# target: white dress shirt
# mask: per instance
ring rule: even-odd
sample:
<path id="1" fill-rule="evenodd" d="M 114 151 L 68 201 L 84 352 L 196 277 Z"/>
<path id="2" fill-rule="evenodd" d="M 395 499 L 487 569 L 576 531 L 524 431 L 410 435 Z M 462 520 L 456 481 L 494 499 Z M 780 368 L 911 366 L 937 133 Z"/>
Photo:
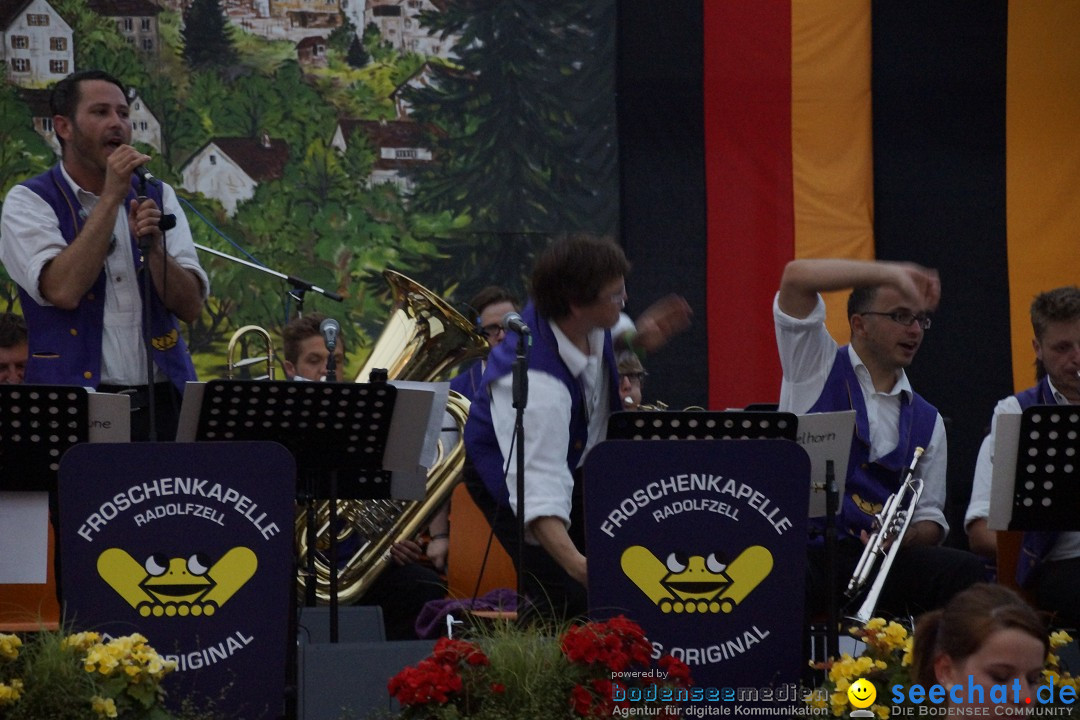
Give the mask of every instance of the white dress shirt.
<path id="1" fill-rule="evenodd" d="M 783 373 L 779 410 L 805 415 L 820 396 L 832 367 L 839 346 L 825 326 L 826 312 L 824 301 L 819 294 L 814 310 L 802 320 L 786 314 L 779 307 L 777 294 L 773 304 L 774 324 Z M 898 443 L 901 394 L 914 395 L 905 371 L 899 370 L 894 387 L 886 393 L 875 390 L 868 368 L 849 344 L 847 350 L 864 399 L 870 436 L 870 460 L 875 461 L 893 451 Z M 929 445 L 918 463 L 916 475 L 924 480 L 924 489 L 912 517 L 912 522 L 930 520 L 941 526 L 947 536 L 949 526 L 943 513 L 946 491 L 947 445 L 943 420 L 938 413 Z"/>
<path id="2" fill-rule="evenodd" d="M 128 209 L 126 203 L 118 210 L 113 235 L 115 240 L 105 262 L 106 288 L 102 350 L 101 383 L 112 385 L 144 385 L 147 377 L 145 352 L 135 351 L 144 347 L 142 332 L 142 300 L 137 281 L 128 222 Z M 41 294 L 39 282 L 44 266 L 67 247 L 52 207 L 36 193 L 23 185 L 15 185 L 4 199 L 0 233 L 0 259 L 11 278 L 42 306 L 52 305 Z M 163 184 L 163 213 L 176 215 L 176 227 L 166 233 L 166 249 L 181 267 L 194 272 L 199 278 L 204 301 L 208 294 L 209 284 L 207 275 L 199 265 L 188 222 L 171 187 Z M 82 217 L 88 216 L 99 200 L 98 196 L 78 186 L 61 164 L 62 173 L 82 207 Z M 167 379 L 159 368 L 157 380 Z"/>
<path id="3" fill-rule="evenodd" d="M 571 396 L 565 385 L 553 375 L 530 368 L 528 372 L 528 397 L 524 415 L 525 445 L 525 528 L 536 518 L 548 516 L 560 517 L 569 528 L 574 476 L 565 461 L 570 440 Z M 588 438 L 581 462 L 595 444 L 604 439 L 610 409 L 608 373 L 604 367 L 604 331 L 598 328 L 589 334 L 589 354 L 582 353 L 553 322 L 549 322 L 557 342 L 559 355 L 572 374 L 581 384 L 588 415 Z M 493 427 L 504 458 L 509 458 L 507 479 L 510 507 L 517 510 L 517 464 L 512 452 L 516 410 L 513 406 L 513 379 L 510 373 L 491 383 L 491 411 Z M 537 543 L 527 528 L 526 540 L 533 544 Z"/>

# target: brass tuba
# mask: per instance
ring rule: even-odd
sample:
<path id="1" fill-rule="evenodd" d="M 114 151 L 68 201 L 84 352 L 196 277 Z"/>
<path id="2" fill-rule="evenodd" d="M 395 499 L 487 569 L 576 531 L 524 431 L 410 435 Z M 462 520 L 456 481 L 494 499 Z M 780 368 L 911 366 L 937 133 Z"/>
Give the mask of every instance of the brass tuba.
<path id="1" fill-rule="evenodd" d="M 469 400 L 451 391 L 446 410 L 456 426 L 457 440 L 448 450 L 440 440 L 437 461 L 428 474 L 424 501 L 376 500 L 342 500 L 338 502 L 338 544 L 351 550 L 338 570 L 338 598 L 343 604 L 353 602 L 364 593 L 391 561 L 389 551 L 394 543 L 414 536 L 449 497 L 464 465 L 463 431 L 469 408 Z M 400 273 L 386 269 L 383 274 L 393 292 L 394 299 L 390 318 L 355 381 L 365 383 L 373 369 L 385 368 L 390 380 L 433 381 L 458 363 L 485 356 L 490 346 L 473 324 L 440 297 Z M 326 552 L 330 538 L 329 503 L 323 500 L 316 505 L 317 544 L 315 553 L 316 595 L 319 602 L 328 603 L 330 595 L 330 567 Z M 296 523 L 296 542 L 300 557 L 307 556 L 306 516 L 298 511 Z M 298 586 L 302 589 L 306 583 L 304 576 L 298 576 Z"/>

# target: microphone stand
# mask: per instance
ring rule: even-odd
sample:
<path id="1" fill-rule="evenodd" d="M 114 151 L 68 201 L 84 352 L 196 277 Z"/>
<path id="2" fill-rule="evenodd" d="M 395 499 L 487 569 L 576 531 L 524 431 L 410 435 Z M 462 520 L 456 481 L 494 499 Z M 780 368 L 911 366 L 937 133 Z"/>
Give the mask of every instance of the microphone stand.
<path id="1" fill-rule="evenodd" d="M 297 300 L 298 304 L 302 307 L 304 293 L 310 290 L 318 293 L 331 300 L 338 302 L 343 302 L 343 297 L 337 293 L 317 286 L 301 278 L 286 274 L 246 260 L 225 253 L 198 243 L 193 243 L 197 249 L 214 255 L 244 266 L 273 276 L 286 281 L 291 285 L 290 296 Z"/>
<path id="2" fill-rule="evenodd" d="M 149 266 L 149 253 L 153 240 L 151 234 L 138 237 L 138 247 L 141 257 L 141 270 L 143 274 L 142 293 L 142 315 L 144 350 L 146 364 L 147 390 L 148 434 L 147 439 L 152 442 L 157 441 L 155 383 L 151 321 L 151 307 L 152 277 Z M 147 177 L 140 174 L 137 202 L 141 203 L 148 198 L 146 189 Z M 167 261 L 163 265 L 163 273 L 167 270 Z"/>
<path id="3" fill-rule="evenodd" d="M 838 633 L 839 613 L 836 582 L 838 561 L 837 554 L 838 547 L 837 542 L 836 514 L 839 506 L 839 492 L 835 476 L 833 460 L 827 460 L 825 484 L 826 496 L 826 506 L 824 535 L 827 583 L 829 589 L 827 615 L 827 624 L 825 640 L 825 658 L 838 657 L 839 645 Z"/>
<path id="4" fill-rule="evenodd" d="M 523 578 L 526 572 L 523 562 L 523 550 L 525 543 L 524 499 L 525 487 L 524 481 L 525 471 L 524 412 L 527 404 L 528 392 L 528 380 L 527 376 L 528 366 L 527 354 L 529 337 L 522 333 L 518 333 L 518 341 L 512 371 L 512 388 L 513 406 L 515 410 L 515 427 L 516 447 L 515 451 L 516 467 L 517 513 L 518 529 L 517 568 L 517 593 L 520 604 L 524 598 Z"/>

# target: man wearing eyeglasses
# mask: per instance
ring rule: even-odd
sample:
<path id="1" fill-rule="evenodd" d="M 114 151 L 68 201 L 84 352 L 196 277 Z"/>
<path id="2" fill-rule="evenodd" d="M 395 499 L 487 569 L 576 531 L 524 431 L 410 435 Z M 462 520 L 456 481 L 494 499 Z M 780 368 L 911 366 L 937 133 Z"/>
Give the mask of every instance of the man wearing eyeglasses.
<path id="1" fill-rule="evenodd" d="M 579 615 L 586 611 L 587 562 L 584 553 L 583 492 L 580 468 L 589 450 L 605 436 L 608 416 L 620 408 L 616 359 L 610 330 L 618 323 L 627 298 L 625 278 L 630 266 L 621 248 L 613 240 L 584 234 L 559 237 L 540 254 L 531 277 L 531 300 L 522 313 L 532 337 L 528 370 L 528 397 L 524 419 L 524 520 L 526 543 L 521 549 L 523 567 L 516 567 L 525 592 L 540 614 L 563 618 Z M 512 332 L 490 355 L 481 386 L 472 405 L 465 433 L 468 461 L 465 473 L 466 486 L 511 557 L 518 564 L 517 501 L 517 472 L 514 439 L 513 366 L 518 336 Z M 645 351 L 657 349 L 689 325 L 690 309 L 684 299 L 672 295 L 653 304 L 637 319 L 632 343 Z"/>
<path id="2" fill-rule="evenodd" d="M 839 572 L 839 593 L 853 571 L 876 517 L 889 495 L 897 491 L 917 446 L 926 449 L 915 471 L 925 484 L 877 607 L 897 613 L 926 611 L 943 605 L 954 593 L 982 578 L 982 563 L 972 554 L 939 545 L 950 530 L 943 512 L 946 488 L 947 445 L 943 421 L 936 409 L 913 391 L 905 371 L 915 358 L 941 296 L 938 272 L 914 264 L 836 259 L 801 259 L 787 264 L 772 308 L 783 373 L 779 409 L 799 414 L 849 410 L 856 411 L 856 425 L 841 508 L 837 517 Z M 847 308 L 851 343 L 841 347 L 829 334 L 825 326 L 826 310 L 820 292 L 852 289 Z M 811 541 L 807 580 L 808 612 L 824 611 L 829 597 L 820 537 Z"/>
<path id="3" fill-rule="evenodd" d="M 470 307 L 475 314 L 477 328 L 486 338 L 490 347 L 494 348 L 504 339 L 505 333 L 502 321 L 507 314 L 518 310 L 518 299 L 505 288 L 493 285 L 485 287 L 474 295 L 469 302 Z M 479 386 L 486 363 L 486 359 L 478 359 L 450 381 L 450 388 L 472 401 Z"/>

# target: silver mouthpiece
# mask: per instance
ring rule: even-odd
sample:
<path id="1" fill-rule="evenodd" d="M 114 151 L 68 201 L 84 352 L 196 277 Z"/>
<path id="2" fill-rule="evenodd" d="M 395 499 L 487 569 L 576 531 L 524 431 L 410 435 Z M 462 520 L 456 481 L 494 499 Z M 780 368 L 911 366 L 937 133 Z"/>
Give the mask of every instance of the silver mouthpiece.
<path id="1" fill-rule="evenodd" d="M 623 404 L 629 406 L 634 404 L 634 401 L 632 397 L 628 396 L 627 396 L 623 398 Z"/>

